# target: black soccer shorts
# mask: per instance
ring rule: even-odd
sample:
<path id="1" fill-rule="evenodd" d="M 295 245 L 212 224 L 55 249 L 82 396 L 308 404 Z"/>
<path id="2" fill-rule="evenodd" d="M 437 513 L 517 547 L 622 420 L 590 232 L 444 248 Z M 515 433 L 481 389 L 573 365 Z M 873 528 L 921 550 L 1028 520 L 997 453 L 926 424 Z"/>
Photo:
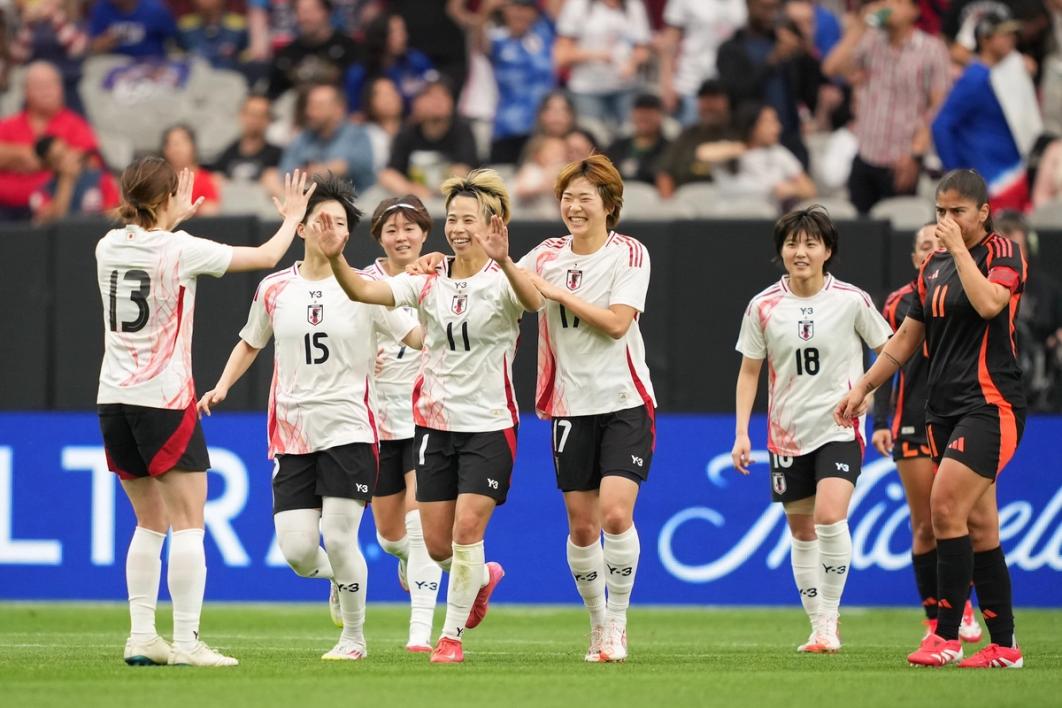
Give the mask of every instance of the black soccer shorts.
<path id="1" fill-rule="evenodd" d="M 134 479 L 161 475 L 173 469 L 192 472 L 203 472 L 210 468 L 210 460 L 194 402 L 185 410 L 172 410 L 124 404 L 100 404 L 97 410 L 109 470 L 118 474 L 121 479 Z"/>
<path id="2" fill-rule="evenodd" d="M 472 493 L 490 497 L 500 506 L 506 502 L 516 452 L 517 428 L 486 432 L 451 432 L 417 426 L 414 439 L 414 460 L 417 478 L 416 498 L 418 502 L 455 501 L 459 494 Z"/>
<path id="3" fill-rule="evenodd" d="M 406 473 L 414 471 L 414 437 L 401 440 L 384 440 L 380 442 L 380 471 L 374 496 L 380 497 L 389 496 L 406 491 Z"/>
<path id="4" fill-rule="evenodd" d="M 819 480 L 832 477 L 846 479 L 855 485 L 860 472 L 863 455 L 863 446 L 858 440 L 830 442 L 805 455 L 788 457 L 770 453 L 772 502 L 792 502 L 816 495 Z"/>
<path id="5" fill-rule="evenodd" d="M 373 495 L 379 468 L 378 451 L 374 443 L 352 443 L 305 454 L 285 454 L 276 456 L 276 473 L 273 478 L 273 513 L 301 509 L 321 509 L 323 496 L 369 501 Z"/>
<path id="6" fill-rule="evenodd" d="M 647 480 L 655 446 L 655 413 L 645 406 L 594 415 L 552 418 L 552 446 L 557 485 L 563 492 L 599 490 L 603 476 L 620 476 L 631 480 L 640 485 Z"/>

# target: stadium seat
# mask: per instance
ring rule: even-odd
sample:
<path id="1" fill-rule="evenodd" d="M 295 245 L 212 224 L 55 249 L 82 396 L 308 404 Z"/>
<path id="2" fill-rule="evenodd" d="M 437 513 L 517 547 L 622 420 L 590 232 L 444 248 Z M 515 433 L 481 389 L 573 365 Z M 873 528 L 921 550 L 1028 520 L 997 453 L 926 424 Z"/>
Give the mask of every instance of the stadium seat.
<path id="1" fill-rule="evenodd" d="M 97 126 L 97 137 L 101 155 L 106 165 L 114 171 L 120 171 L 132 162 L 135 156 L 135 151 L 132 141 L 124 135 L 110 128 Z"/>
<path id="2" fill-rule="evenodd" d="M 1062 200 L 1055 200 L 1041 205 L 1035 208 L 1030 215 L 1030 223 L 1033 227 L 1045 229 L 1050 228 L 1056 229 L 1062 226 Z"/>
<path id="3" fill-rule="evenodd" d="M 895 229 L 903 231 L 914 231 L 933 218 L 933 206 L 931 201 L 919 196 L 901 196 L 886 199 L 879 202 L 871 208 L 870 213 L 871 218 L 889 220 Z"/>
<path id="4" fill-rule="evenodd" d="M 267 220 L 278 220 L 279 216 L 266 191 L 258 182 L 232 181 L 220 181 L 220 207 L 222 215 L 255 215 Z"/>
<path id="5" fill-rule="evenodd" d="M 814 205 L 818 205 L 824 207 L 832 220 L 839 220 L 854 219 L 858 218 L 858 211 L 853 204 L 846 199 L 838 197 L 820 197 L 818 198 L 813 198 L 802 201 L 795 206 L 796 209 L 805 209 Z"/>
<path id="6" fill-rule="evenodd" d="M 25 67 L 13 67 L 9 76 L 7 90 L 0 94 L 0 116 L 5 118 L 21 111 L 23 107 L 24 93 L 24 81 Z"/>
<path id="7" fill-rule="evenodd" d="M 714 215 L 712 210 L 713 204 L 719 200 L 718 189 L 710 182 L 694 182 L 682 186 L 678 188 L 672 198 L 677 211 L 681 212 L 682 216 L 689 218 L 709 217 Z"/>
<path id="8" fill-rule="evenodd" d="M 669 220 L 681 217 L 681 210 L 673 200 L 663 200 L 654 186 L 644 182 L 631 181 L 624 183 L 624 201 L 621 216 L 624 220 L 636 220 L 640 221 L 651 220 Z"/>

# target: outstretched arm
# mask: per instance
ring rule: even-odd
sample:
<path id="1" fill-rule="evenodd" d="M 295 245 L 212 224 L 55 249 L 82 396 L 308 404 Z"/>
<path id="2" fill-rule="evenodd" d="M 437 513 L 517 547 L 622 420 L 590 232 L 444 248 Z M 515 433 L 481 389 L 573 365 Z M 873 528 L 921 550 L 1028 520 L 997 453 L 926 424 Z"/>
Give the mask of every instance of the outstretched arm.
<path id="1" fill-rule="evenodd" d="M 620 339 L 626 334 L 638 312 L 635 308 L 628 305 L 615 304 L 606 308 L 590 304 L 563 288 L 553 285 L 536 274 L 526 275 L 542 295 L 547 299 L 555 301 L 588 325 L 614 339 Z"/>
<path id="2" fill-rule="evenodd" d="M 307 173 L 296 170 L 292 173 L 286 174 L 284 182 L 283 203 L 274 196 L 273 201 L 283 219 L 281 226 L 269 240 L 257 247 L 235 247 L 228 272 L 238 272 L 269 269 L 275 267 L 288 251 L 295 236 L 297 227 L 305 215 L 309 199 L 316 187 L 316 183 L 312 182 L 306 187 Z"/>
<path id="3" fill-rule="evenodd" d="M 499 265 L 506 276 L 524 310 L 530 312 L 536 312 L 542 308 L 543 302 L 542 296 L 524 271 L 516 266 L 509 255 L 508 231 L 503 219 L 494 214 L 491 219 L 490 229 L 486 236 L 482 237 L 477 234 L 476 239 L 487 254 Z"/>
<path id="4" fill-rule="evenodd" d="M 924 323 L 906 316 L 897 333 L 881 348 L 878 358 L 845 398 L 840 401 L 834 412 L 835 422 L 841 426 L 850 426 L 852 421 L 864 413 L 869 406 L 868 396 L 887 380 L 892 378 L 898 369 L 907 362 L 924 340 L 925 334 Z"/>
<path id="5" fill-rule="evenodd" d="M 732 450 L 732 459 L 734 467 L 744 474 L 749 474 L 748 466 L 751 462 L 751 442 L 748 435 L 748 428 L 752 410 L 757 392 L 760 373 L 762 368 L 763 360 L 744 356 L 738 376 L 736 387 L 736 406 L 735 441 Z"/>
<path id="6" fill-rule="evenodd" d="M 390 287 L 386 282 L 370 280 L 361 276 L 346 261 L 342 251 L 350 235 L 340 235 L 330 215 L 322 212 L 317 220 L 306 226 L 306 238 L 316 242 L 321 251 L 328 259 L 337 281 L 350 299 L 355 301 L 391 307 L 395 305 L 394 297 Z"/>
<path id="7" fill-rule="evenodd" d="M 261 350 L 250 346 L 247 342 L 241 339 L 234 348 L 215 387 L 204 394 L 197 405 L 200 412 L 210 416 L 212 412 L 211 407 L 218 405 L 225 400 L 230 389 L 246 372 Z"/>

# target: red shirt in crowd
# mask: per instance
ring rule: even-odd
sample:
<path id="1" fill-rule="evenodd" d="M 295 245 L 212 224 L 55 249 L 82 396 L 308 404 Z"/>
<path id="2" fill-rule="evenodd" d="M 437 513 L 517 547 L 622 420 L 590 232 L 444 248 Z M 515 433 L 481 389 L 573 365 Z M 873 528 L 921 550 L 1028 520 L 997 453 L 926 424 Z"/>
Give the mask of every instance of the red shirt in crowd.
<path id="1" fill-rule="evenodd" d="M 51 135 L 61 139 L 70 146 L 91 154 L 98 153 L 98 144 L 91 126 L 77 113 L 65 108 L 58 111 L 39 134 L 33 132 L 28 114 L 26 110 L 0 121 L 0 143 L 33 146 L 42 135 Z M 44 186 L 52 175 L 47 169 L 36 172 L 26 173 L 0 170 L 0 204 L 13 207 L 27 207 L 32 193 Z"/>

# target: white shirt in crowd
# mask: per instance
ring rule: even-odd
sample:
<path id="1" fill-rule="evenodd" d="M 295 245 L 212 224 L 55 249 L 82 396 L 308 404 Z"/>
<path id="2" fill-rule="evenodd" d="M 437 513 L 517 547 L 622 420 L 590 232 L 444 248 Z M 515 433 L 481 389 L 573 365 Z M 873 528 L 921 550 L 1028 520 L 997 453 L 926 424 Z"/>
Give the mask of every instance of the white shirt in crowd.
<path id="1" fill-rule="evenodd" d="M 488 432 L 513 428 L 519 421 L 511 367 L 519 334 L 519 322 L 524 310 L 504 273 L 492 259 L 481 270 L 470 278 L 456 279 L 449 277 L 454 258 L 448 257 L 432 275 L 400 274 L 386 281 L 391 288 L 397 307 L 417 308 L 425 337 L 420 371 L 413 389 L 413 416 L 417 426 L 452 432 Z"/>
<path id="2" fill-rule="evenodd" d="M 582 416 L 619 411 L 644 405 L 655 408 L 655 398 L 645 358 L 644 345 L 636 316 L 625 335 L 618 340 L 585 324 L 555 301 L 546 300 L 545 310 L 539 317 L 538 373 L 535 408 L 540 417 Z M 650 262 L 647 249 L 635 239 L 612 232 L 604 245 L 593 254 L 581 255 L 572 252 L 572 236 L 547 239 L 518 261 L 521 267 L 560 287 L 565 287 L 587 303 L 604 308 L 614 305 L 627 305 L 643 313 L 650 276 Z"/>
<path id="3" fill-rule="evenodd" d="M 810 453 L 828 442 L 862 440 L 866 416 L 860 418 L 858 427 L 840 427 L 833 420 L 833 409 L 863 374 L 863 342 L 873 350 L 887 342 L 892 330 L 864 291 L 827 275 L 823 289 L 809 298 L 797 297 L 789 288 L 787 276 L 754 297 L 745 312 L 736 349 L 750 359 L 767 359 L 769 384 L 768 449 L 779 456 L 798 456 Z"/>
<path id="4" fill-rule="evenodd" d="M 594 61 L 578 63 L 572 67 L 568 87 L 574 93 L 603 94 L 634 88 L 636 77 L 623 78 L 619 72 L 628 63 L 635 46 L 650 44 L 651 32 L 647 14 L 642 0 L 626 0 L 625 9 L 613 8 L 593 0 L 567 0 L 557 19 L 558 36 L 572 38 L 581 49 L 589 51 L 611 50 L 611 62 Z"/>
<path id="5" fill-rule="evenodd" d="M 733 35 L 735 31 L 745 25 L 747 20 L 746 0 L 669 0 L 664 11 L 664 23 L 683 30 L 683 37 L 678 56 L 674 80 L 675 89 L 680 95 L 694 96 L 703 80 L 717 77 L 716 59 L 719 47 Z"/>
<path id="6" fill-rule="evenodd" d="M 379 331 L 400 340 L 418 325 L 414 319 L 405 313 L 351 301 L 334 278 L 310 281 L 301 277 L 298 264 L 262 279 L 253 299 L 246 324 L 238 336 L 251 346 L 262 350 L 272 337 L 275 341 L 274 373 L 270 392 L 268 422 L 269 458 L 279 454 L 306 454 L 351 443 L 377 443 L 375 401 L 372 380 Z"/>
<path id="7" fill-rule="evenodd" d="M 183 231 L 145 230 L 137 225 L 110 230 L 96 245 L 98 283 L 102 299 L 105 343 L 97 400 L 99 404 L 118 403 L 156 408 L 183 410 L 195 404 L 195 390 L 192 373 L 191 350 L 197 276 L 221 277 L 229 268 L 233 251 L 230 246 L 194 237 Z"/>

